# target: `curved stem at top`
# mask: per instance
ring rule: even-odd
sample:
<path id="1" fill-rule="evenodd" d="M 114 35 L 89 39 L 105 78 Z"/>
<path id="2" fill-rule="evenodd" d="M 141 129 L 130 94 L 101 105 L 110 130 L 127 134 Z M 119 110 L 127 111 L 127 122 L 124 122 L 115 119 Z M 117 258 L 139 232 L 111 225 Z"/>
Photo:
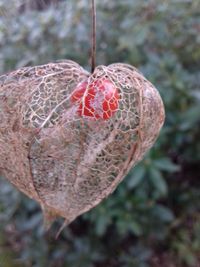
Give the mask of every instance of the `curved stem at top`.
<path id="1" fill-rule="evenodd" d="M 94 0 L 92 0 L 92 39 L 91 37 L 92 41 L 91 56 L 91 73 L 93 73 L 96 65 L 96 1 Z"/>

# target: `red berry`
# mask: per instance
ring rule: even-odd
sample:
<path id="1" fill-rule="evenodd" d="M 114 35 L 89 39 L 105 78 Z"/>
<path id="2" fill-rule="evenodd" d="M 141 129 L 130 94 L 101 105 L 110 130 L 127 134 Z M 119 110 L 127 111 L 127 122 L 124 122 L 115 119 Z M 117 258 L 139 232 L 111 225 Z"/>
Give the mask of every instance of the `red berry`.
<path id="1" fill-rule="evenodd" d="M 80 116 L 92 117 L 98 119 L 102 119 L 106 120 L 113 116 L 117 110 L 119 106 L 119 102 L 120 96 L 116 87 L 110 80 L 106 79 L 101 79 L 88 84 L 88 81 L 81 82 L 76 88 L 73 93 L 71 97 L 71 103 L 79 102 L 79 106 L 77 111 Z"/>

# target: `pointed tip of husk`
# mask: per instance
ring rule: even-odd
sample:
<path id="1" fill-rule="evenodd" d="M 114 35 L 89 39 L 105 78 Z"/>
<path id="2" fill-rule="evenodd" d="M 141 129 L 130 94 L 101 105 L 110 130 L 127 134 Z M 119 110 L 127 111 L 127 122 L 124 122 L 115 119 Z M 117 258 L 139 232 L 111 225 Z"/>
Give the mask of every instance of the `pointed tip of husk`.
<path id="1" fill-rule="evenodd" d="M 69 223 L 70 222 L 66 219 L 61 226 L 57 232 L 55 237 L 56 241 L 59 237 L 61 233 L 64 229 Z"/>
<path id="2" fill-rule="evenodd" d="M 48 207 L 44 206 L 46 207 L 42 207 L 43 215 L 43 223 L 45 231 L 48 231 L 51 227 L 55 220 L 57 219 L 58 215 L 48 208 Z"/>

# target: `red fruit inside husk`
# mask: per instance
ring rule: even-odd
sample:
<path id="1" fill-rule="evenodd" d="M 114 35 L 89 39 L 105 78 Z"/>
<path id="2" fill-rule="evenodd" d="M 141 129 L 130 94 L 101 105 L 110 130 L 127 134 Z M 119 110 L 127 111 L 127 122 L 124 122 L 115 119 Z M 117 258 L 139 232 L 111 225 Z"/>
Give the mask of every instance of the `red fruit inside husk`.
<path id="1" fill-rule="evenodd" d="M 106 120 L 113 116 L 116 112 L 119 106 L 119 102 L 120 96 L 118 90 L 114 84 L 110 80 L 106 79 L 100 79 L 89 83 L 91 82 L 85 81 L 80 83 L 76 88 L 73 93 L 71 97 L 71 102 L 74 103 L 78 102 L 79 104 L 77 112 L 79 116 L 93 117 L 93 118 Z"/>

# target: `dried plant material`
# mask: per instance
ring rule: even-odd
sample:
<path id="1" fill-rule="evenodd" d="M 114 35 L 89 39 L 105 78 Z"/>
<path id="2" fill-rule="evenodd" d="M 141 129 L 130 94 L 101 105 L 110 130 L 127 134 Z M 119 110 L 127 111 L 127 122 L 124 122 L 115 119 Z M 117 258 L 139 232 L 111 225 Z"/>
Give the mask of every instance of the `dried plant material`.
<path id="1" fill-rule="evenodd" d="M 110 194 L 124 178 L 130 169 L 140 160 L 155 141 L 163 124 L 164 118 L 164 110 L 162 101 L 156 89 L 138 70 L 129 65 L 118 63 L 107 66 L 97 66 L 93 74 L 87 72 L 75 62 L 67 60 L 61 62 L 38 66 L 25 68 L 0 76 L 0 172 L 4 176 L 22 192 L 39 202 L 47 219 L 63 216 L 68 224 L 81 214 L 89 210 Z"/>

